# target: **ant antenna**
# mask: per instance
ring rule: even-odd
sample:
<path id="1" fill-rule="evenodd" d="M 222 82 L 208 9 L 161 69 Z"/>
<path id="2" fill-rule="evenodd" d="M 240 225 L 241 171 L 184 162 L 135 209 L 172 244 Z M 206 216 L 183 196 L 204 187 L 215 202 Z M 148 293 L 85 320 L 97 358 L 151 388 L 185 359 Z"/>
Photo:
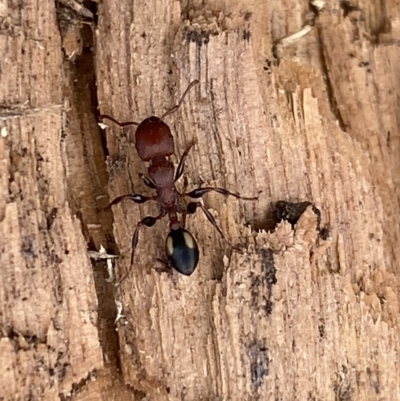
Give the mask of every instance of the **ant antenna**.
<path id="1" fill-rule="evenodd" d="M 122 127 L 124 127 L 132 125 L 139 125 L 139 123 L 135 122 L 120 122 L 113 118 L 113 117 L 103 114 L 105 115 L 100 115 L 99 117 L 101 120 L 106 119 L 107 119 L 113 122 L 119 126 Z"/>
<path id="2" fill-rule="evenodd" d="M 167 116 L 177 111 L 183 102 L 185 97 L 186 97 L 191 88 L 198 84 L 199 84 L 199 80 L 195 79 L 197 80 L 192 81 L 187 88 L 181 97 L 177 105 L 166 111 L 160 118 L 160 119 L 164 119 Z"/>

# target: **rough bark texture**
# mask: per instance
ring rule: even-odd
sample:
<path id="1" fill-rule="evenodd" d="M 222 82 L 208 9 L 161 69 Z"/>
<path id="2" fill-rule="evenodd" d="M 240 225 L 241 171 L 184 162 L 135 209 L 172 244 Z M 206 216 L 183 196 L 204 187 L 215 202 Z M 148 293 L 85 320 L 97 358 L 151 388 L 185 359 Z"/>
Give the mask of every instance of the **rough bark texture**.
<path id="1" fill-rule="evenodd" d="M 25 1 L 0 3 L 0 234 L 0 400 L 158 400 L 212 401 L 275 400 L 400 400 L 399 259 L 400 133 L 398 120 L 400 87 L 400 9 L 396 2 L 330 1 L 320 10 L 303 2 L 229 1 L 108 1 L 86 4 L 97 15 L 95 22 L 83 19 L 82 11 L 51 3 Z M 219 186 L 249 196 L 260 194 L 257 202 L 245 202 L 209 193 L 203 203 L 214 215 L 229 241 L 223 240 L 201 212 L 188 218 L 187 228 L 196 237 L 201 251 L 200 265 L 191 277 L 158 271 L 168 229 L 167 218 L 141 231 L 132 274 L 116 289 L 108 281 L 101 263 L 92 268 L 86 250 L 104 245 L 109 252 L 120 254 L 115 270 L 120 278 L 129 267 L 132 235 L 137 222 L 145 216 L 158 214 L 157 203 L 140 206 L 127 202 L 103 211 L 111 199 L 126 193 L 152 194 L 137 175 L 146 172 L 146 165 L 138 158 L 133 141 L 134 128 L 120 129 L 111 123 L 102 133 L 96 123 L 99 111 L 122 121 L 138 121 L 171 108 L 192 80 L 200 80 L 177 113 L 165 118 L 175 136 L 176 161 L 190 143 L 196 140 L 178 187 L 184 191 L 200 186 Z M 321 212 L 324 235 L 318 232 L 317 216 L 309 206 L 294 227 L 285 221 L 273 229 L 272 210 L 279 199 L 292 202 L 311 201 Z M 122 303 L 124 316 L 114 326 L 116 300 Z M 309 25 L 309 32 L 295 41 L 284 39 Z"/>

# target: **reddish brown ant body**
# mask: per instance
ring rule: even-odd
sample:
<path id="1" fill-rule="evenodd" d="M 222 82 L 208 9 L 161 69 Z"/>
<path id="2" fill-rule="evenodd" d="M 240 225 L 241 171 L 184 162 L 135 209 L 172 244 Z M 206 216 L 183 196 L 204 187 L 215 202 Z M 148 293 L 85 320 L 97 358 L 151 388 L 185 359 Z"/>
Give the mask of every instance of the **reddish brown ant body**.
<path id="1" fill-rule="evenodd" d="M 134 232 L 132 240 L 131 264 L 127 274 L 119 281 L 122 282 L 129 274 L 133 265 L 134 253 L 138 243 L 140 226 L 152 227 L 160 219 L 168 215 L 170 223 L 170 231 L 166 239 L 166 252 L 170 265 L 180 273 L 188 276 L 192 274 L 198 264 L 199 252 L 197 244 L 194 238 L 185 228 L 186 215 L 195 213 L 197 208 L 201 209 L 209 221 L 217 230 L 224 239 L 225 237 L 211 213 L 199 202 L 191 202 L 185 207 L 181 206 L 180 199 L 184 197 L 199 198 L 208 192 L 214 191 L 224 195 L 230 195 L 242 200 L 256 200 L 258 197 L 243 197 L 238 194 L 230 192 L 225 189 L 213 187 L 198 188 L 189 192 L 179 193 L 175 187 L 175 183 L 183 174 L 185 160 L 194 142 L 184 151 L 175 173 L 174 164 L 168 159 L 174 152 L 174 140 L 169 127 L 162 119 L 178 110 L 187 94 L 192 87 L 199 83 L 197 79 L 189 85 L 176 106 L 167 111 L 160 117 L 152 116 L 144 120 L 139 124 L 135 122 L 120 122 L 107 115 L 101 115 L 100 119 L 109 119 L 121 127 L 132 125 L 138 125 L 135 134 L 135 144 L 138 155 L 142 161 L 150 163 L 148 167 L 149 178 L 141 176 L 144 184 L 158 192 L 155 196 L 148 197 L 140 194 L 132 194 L 119 196 L 110 203 L 109 207 L 118 204 L 123 200 L 128 199 L 139 204 L 152 200 L 157 201 L 160 207 L 160 212 L 158 216 L 148 216 L 139 221 Z M 179 222 L 178 214 L 182 214 L 182 218 Z"/>

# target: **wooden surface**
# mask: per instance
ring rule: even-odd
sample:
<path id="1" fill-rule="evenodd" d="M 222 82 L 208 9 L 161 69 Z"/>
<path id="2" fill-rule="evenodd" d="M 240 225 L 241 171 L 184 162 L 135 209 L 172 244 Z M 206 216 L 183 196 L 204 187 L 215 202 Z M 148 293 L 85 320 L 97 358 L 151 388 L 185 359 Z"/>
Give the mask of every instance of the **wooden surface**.
<path id="1" fill-rule="evenodd" d="M 142 2 L 106 0 L 88 5 L 96 16 L 93 22 L 66 7 L 48 3 L 0 4 L 0 131 L 0 308 L 0 400 L 213 400 L 400 400 L 399 330 L 400 260 L 399 230 L 400 136 L 397 116 L 399 107 L 399 9 L 394 2 L 327 2 L 321 11 L 303 2 L 228 1 L 150 1 Z M 97 125 L 98 113 L 110 114 L 120 121 L 139 121 L 170 109 L 194 78 L 201 84 L 193 89 L 178 112 L 166 118 L 175 138 L 176 161 L 193 139 L 196 143 L 187 160 L 185 174 L 177 186 L 182 190 L 214 185 L 249 196 L 260 195 L 257 202 L 240 201 L 215 194 L 206 195 L 203 201 L 236 249 L 220 237 L 201 212 L 189 217 L 187 227 L 200 246 L 200 265 L 191 277 L 157 271 L 168 231 L 167 219 L 141 231 L 132 274 L 118 289 L 108 282 L 102 263 L 92 266 L 86 252 L 104 245 L 109 252 L 119 254 L 115 272 L 120 278 L 129 266 L 132 233 L 139 219 L 157 213 L 157 203 L 140 206 L 127 202 L 104 211 L 111 198 L 133 192 L 151 194 L 137 174 L 146 172 L 146 165 L 139 160 L 133 142 L 134 128 L 120 129 L 111 123 L 104 132 Z M 326 241 L 318 235 L 316 214 L 309 207 L 293 229 L 287 221 L 273 229 L 272 214 L 276 201 L 310 201 L 321 210 L 322 226 L 330 231 Z M 115 325 L 116 301 L 121 302 L 123 316 Z"/>

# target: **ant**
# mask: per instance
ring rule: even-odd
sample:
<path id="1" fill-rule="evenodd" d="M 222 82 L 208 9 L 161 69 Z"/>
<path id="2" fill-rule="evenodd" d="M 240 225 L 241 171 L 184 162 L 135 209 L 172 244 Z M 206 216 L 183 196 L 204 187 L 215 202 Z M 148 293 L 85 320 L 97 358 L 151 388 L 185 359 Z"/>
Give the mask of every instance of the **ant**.
<path id="1" fill-rule="evenodd" d="M 100 115 L 100 119 L 107 119 L 122 127 L 133 125 L 138 125 L 135 134 L 135 145 L 138 155 L 142 161 L 149 162 L 148 170 L 149 178 L 142 175 L 140 176 L 145 185 L 157 191 L 155 196 L 146 196 L 139 194 L 122 195 L 114 199 L 107 208 L 111 207 L 127 199 L 139 204 L 152 200 L 159 202 L 160 212 L 157 216 L 147 216 L 137 223 L 132 239 L 132 247 L 130 268 L 120 281 L 119 284 L 126 279 L 132 270 L 135 250 L 138 244 L 139 230 L 141 226 L 151 227 L 159 220 L 167 215 L 170 222 L 170 231 L 166 239 L 165 248 L 169 264 L 180 273 L 187 276 L 191 275 L 196 268 L 199 258 L 199 250 L 195 239 L 192 234 L 185 229 L 186 215 L 195 213 L 198 207 L 202 210 L 209 221 L 224 239 L 225 237 L 211 213 L 199 202 L 191 202 L 185 207 L 181 205 L 180 200 L 185 197 L 198 198 L 211 191 L 245 200 L 257 200 L 257 197 L 244 197 L 222 188 L 212 187 L 197 188 L 189 192 L 180 193 L 175 187 L 175 183 L 183 174 L 185 161 L 194 143 L 190 144 L 183 154 L 174 173 L 174 164 L 168 159 L 174 152 L 174 140 L 169 127 L 162 119 L 178 110 L 191 88 L 198 84 L 199 80 L 194 80 L 189 85 L 176 105 L 167 111 L 160 117 L 152 116 L 145 119 L 139 124 L 135 122 L 120 122 L 107 115 Z M 180 222 L 178 218 L 179 214 L 183 215 Z"/>

